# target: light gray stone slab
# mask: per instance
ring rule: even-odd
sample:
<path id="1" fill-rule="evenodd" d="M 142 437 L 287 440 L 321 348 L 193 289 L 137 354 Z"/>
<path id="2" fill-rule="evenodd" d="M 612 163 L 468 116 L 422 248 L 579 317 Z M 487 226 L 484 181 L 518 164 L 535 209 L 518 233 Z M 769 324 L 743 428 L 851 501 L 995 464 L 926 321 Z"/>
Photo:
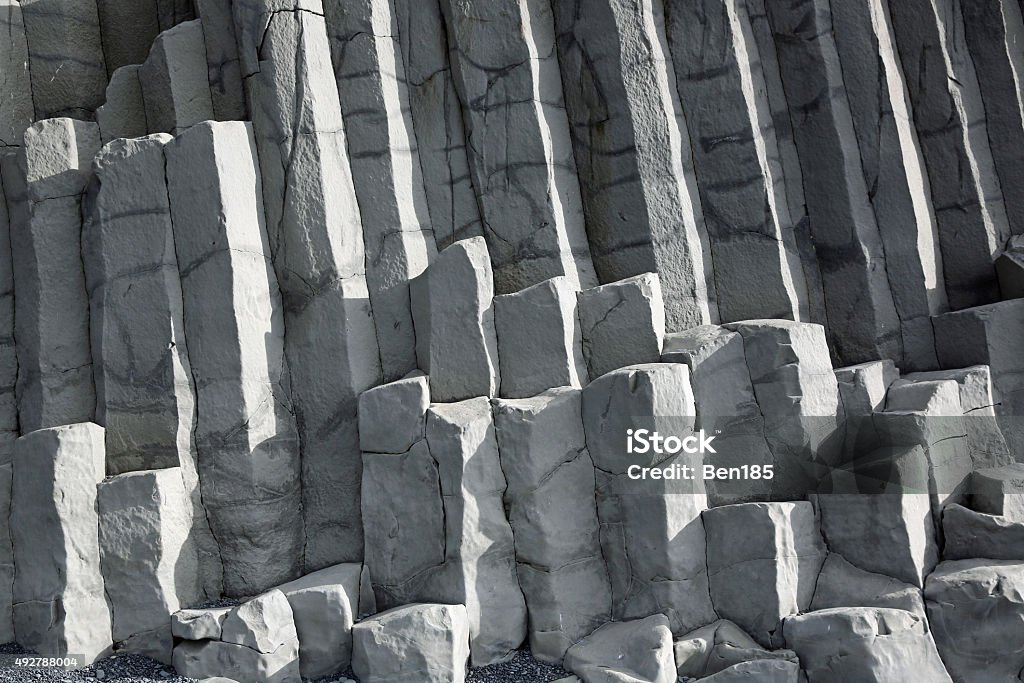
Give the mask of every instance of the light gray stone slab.
<path id="1" fill-rule="evenodd" d="M 412 604 L 384 612 L 360 622 L 353 630 L 354 649 L 353 658 L 353 671 L 362 683 L 461 683 L 465 680 L 469 648 L 470 620 L 464 605 Z"/>
<path id="2" fill-rule="evenodd" d="M 192 20 L 165 31 L 156 37 L 148 56 L 139 71 L 146 111 L 147 124 L 150 131 L 177 134 L 199 122 L 214 119 L 214 113 L 208 78 L 208 68 L 205 56 L 205 46 L 202 24 L 197 20 Z"/>
<path id="3" fill-rule="evenodd" d="M 603 0 L 589 3 L 585 13 L 574 0 L 556 0 L 552 5 L 557 33 L 556 46 L 562 67 L 564 96 L 575 151 L 595 268 L 602 282 L 610 282 L 652 271 L 659 273 L 666 295 L 666 317 L 672 330 L 716 322 L 718 316 L 712 266 L 703 212 L 693 172 L 689 138 L 680 110 L 672 65 L 669 60 L 661 4 L 627 0 Z"/>
<path id="4" fill-rule="evenodd" d="M 168 184 L 191 367 L 196 380 L 198 419 L 195 434 L 203 498 L 213 533 L 219 539 L 224 565 L 224 592 L 231 596 L 250 595 L 295 577 L 301 569 L 303 543 L 298 439 L 286 388 L 288 367 L 284 354 L 284 317 L 276 278 L 270 265 L 253 136 L 247 123 L 200 123 L 179 136 L 166 147 Z"/>
<path id="5" fill-rule="evenodd" d="M 447 24 L 452 78 L 464 111 L 469 166 L 482 217 L 483 231 L 494 267 L 496 290 L 504 295 L 556 276 L 567 276 L 575 287 L 591 287 L 598 283 L 590 253 L 568 121 L 562 101 L 561 81 L 551 6 L 536 0 L 489 0 L 466 2 L 442 0 L 441 5 Z"/>
<path id="6" fill-rule="evenodd" d="M 35 120 L 29 69 L 29 55 L 24 23 L 23 12 L 19 0 L 3 0 L 0 4 L 0 30 L 7 38 L 0 47 L 0 77 L 4 84 L 4 91 L 0 98 L 0 146 L 20 146 L 25 129 Z"/>
<path id="7" fill-rule="evenodd" d="M 88 664 L 110 653 L 111 643 L 111 616 L 104 591 L 104 581 L 101 572 L 97 511 L 97 486 L 104 478 L 103 429 L 91 422 L 34 431 L 19 439 L 15 449 L 13 494 L 10 523 L 17 571 L 14 584 L 14 618 L 17 641 L 25 647 L 52 655 L 81 654 Z"/>

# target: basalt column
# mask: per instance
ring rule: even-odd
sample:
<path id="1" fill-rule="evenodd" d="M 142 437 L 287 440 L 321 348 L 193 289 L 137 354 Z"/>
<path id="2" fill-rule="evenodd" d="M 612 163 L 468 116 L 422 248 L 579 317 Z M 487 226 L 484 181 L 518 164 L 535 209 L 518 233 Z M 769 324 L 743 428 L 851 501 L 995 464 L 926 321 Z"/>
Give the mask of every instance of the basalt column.
<path id="1" fill-rule="evenodd" d="M 562 102 L 560 72 L 554 48 L 554 32 L 550 8 L 544 0 L 442 0 L 450 40 L 453 77 L 464 108 L 468 137 L 468 152 L 474 185 L 481 207 L 485 236 L 493 264 L 497 294 L 514 292 L 552 277 L 565 275 L 576 288 L 597 285 L 588 242 L 568 123 Z"/>
<path id="2" fill-rule="evenodd" d="M 305 569 L 311 570 L 337 563 L 360 560 L 363 546 L 360 507 L 361 462 L 357 431 L 357 399 L 360 392 L 381 382 L 381 365 L 366 279 L 362 225 L 346 148 L 346 137 L 322 6 L 319 0 L 296 3 L 244 0 L 233 5 L 242 71 L 259 152 L 271 253 L 283 296 L 286 334 L 285 347 L 292 375 L 292 400 L 302 448 L 303 509 L 305 532 Z"/>
<path id="3" fill-rule="evenodd" d="M 665 290 L 666 317 L 671 329 L 683 329 L 717 320 L 713 275 L 702 210 L 692 167 L 688 135 L 682 127 L 672 67 L 667 60 L 666 39 L 660 5 L 636 0 L 554 0 L 553 5 L 567 111 L 570 120 L 595 265 L 602 282 L 610 282 L 647 272 L 658 272 Z"/>
<path id="4" fill-rule="evenodd" d="M 6 37 L 0 44 L 0 83 L 3 83 L 3 89 L 0 93 L 0 147 L 13 147 L 20 146 L 24 132 L 34 119 L 34 111 L 29 70 L 29 56 L 22 10 L 18 0 L 0 0 L 0 33 Z"/>

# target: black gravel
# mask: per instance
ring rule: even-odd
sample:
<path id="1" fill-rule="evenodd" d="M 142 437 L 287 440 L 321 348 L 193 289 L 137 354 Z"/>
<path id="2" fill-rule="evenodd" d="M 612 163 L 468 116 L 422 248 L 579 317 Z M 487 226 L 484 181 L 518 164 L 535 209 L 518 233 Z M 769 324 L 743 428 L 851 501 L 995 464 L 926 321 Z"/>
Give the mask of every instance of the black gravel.
<path id="1" fill-rule="evenodd" d="M 502 663 L 470 670 L 466 679 L 466 683 L 545 683 L 565 677 L 571 674 L 560 667 L 542 663 L 533 658 L 528 650 L 519 650 L 511 660 Z"/>

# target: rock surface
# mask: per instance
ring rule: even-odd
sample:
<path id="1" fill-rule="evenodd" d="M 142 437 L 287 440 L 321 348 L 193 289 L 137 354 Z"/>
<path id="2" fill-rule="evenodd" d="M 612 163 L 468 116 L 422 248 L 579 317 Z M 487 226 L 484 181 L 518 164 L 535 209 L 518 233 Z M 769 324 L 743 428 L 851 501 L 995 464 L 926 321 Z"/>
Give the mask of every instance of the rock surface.
<path id="1" fill-rule="evenodd" d="M 353 671 L 362 683 L 460 683 L 465 680 L 466 664 L 469 657 L 469 620 L 465 607 L 461 605 L 415 604 L 383 612 L 359 623 L 353 628 Z"/>
<path id="2" fill-rule="evenodd" d="M 641 680 L 653 683 L 676 683 L 676 674 L 671 634 L 667 618 L 662 615 L 654 615 L 641 620 L 630 621 L 606 624 L 569 649 L 566 655 L 564 666 L 579 676 L 583 683 L 598 683 L 602 681 L 618 681 Z"/>

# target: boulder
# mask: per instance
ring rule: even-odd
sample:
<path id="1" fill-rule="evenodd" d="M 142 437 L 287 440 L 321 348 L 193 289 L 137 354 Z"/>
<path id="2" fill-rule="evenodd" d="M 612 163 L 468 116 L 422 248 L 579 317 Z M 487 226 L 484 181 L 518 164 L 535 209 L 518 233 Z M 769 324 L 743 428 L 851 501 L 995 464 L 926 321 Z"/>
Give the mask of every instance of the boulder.
<path id="1" fill-rule="evenodd" d="M 168 190 L 182 292 L 184 329 L 197 396 L 197 420 L 194 433 L 205 509 L 223 555 L 223 591 L 230 596 L 252 595 L 295 577 L 301 569 L 303 540 L 301 517 L 299 446 L 295 423 L 284 384 L 289 370 L 284 354 L 284 324 L 281 297 L 273 271 L 267 268 L 268 248 L 252 134 L 247 123 L 204 123 L 195 125 L 166 146 Z"/>
<path id="2" fill-rule="evenodd" d="M 626 682 L 640 680 L 652 683 L 675 683 L 677 676 L 673 652 L 672 635 L 665 615 L 654 615 L 644 619 L 606 624 L 576 644 L 568 650 L 563 666 L 580 677 L 583 683 Z"/>
<path id="3" fill-rule="evenodd" d="M 233 608 L 227 607 L 211 608 L 185 609 L 176 612 L 171 619 L 171 628 L 173 636 L 180 639 L 197 641 L 202 640 L 220 640 L 223 623 Z"/>
<path id="4" fill-rule="evenodd" d="M 221 624 L 221 641 L 244 646 L 264 654 L 272 654 L 285 644 L 296 640 L 297 636 L 293 613 L 288 600 L 280 590 L 275 589 L 251 599 L 232 609 Z"/>
<path id="5" fill-rule="evenodd" d="M 829 553 L 821 569 L 809 609 L 813 611 L 843 607 L 874 607 L 906 610 L 925 620 L 926 616 L 921 589 L 888 576 L 863 570 L 853 565 L 837 553 Z"/>
<path id="6" fill-rule="evenodd" d="M 353 671 L 361 683 L 461 683 L 465 680 L 467 660 L 469 656 L 470 623 L 466 608 L 461 605 L 427 604 L 413 604 L 389 610 L 363 620 L 353 627 Z"/>
<path id="7" fill-rule="evenodd" d="M 825 553 L 812 505 L 808 502 L 790 503 L 749 503 L 711 508 L 701 513 L 707 537 L 707 565 L 711 597 L 717 614 L 736 623 L 765 647 L 779 644 L 782 634 L 777 632 L 784 617 L 808 610 Z"/>
<path id="8" fill-rule="evenodd" d="M 440 0 L 446 22 L 452 78 L 463 108 L 469 168 L 480 208 L 483 234 L 494 265 L 494 284 L 498 294 L 512 293 L 555 276 L 566 276 L 574 288 L 593 287 L 598 281 L 591 258 L 571 139 L 570 126 L 563 108 L 559 59 L 555 51 L 555 35 L 550 8 L 543 4 L 511 0 Z M 493 125 L 497 116 L 508 124 Z"/>
<path id="9" fill-rule="evenodd" d="M 332 674 L 347 667 L 351 661 L 353 624 L 360 614 L 360 577 L 362 566 L 358 564 L 341 564 L 314 572 L 294 581 L 280 585 L 277 589 L 285 595 L 291 608 L 299 643 L 300 672 L 304 678 L 318 678 Z"/>
<path id="10" fill-rule="evenodd" d="M 577 311 L 576 292 L 567 278 L 560 276 L 542 282 L 512 294 L 494 297 L 495 324 L 498 343 L 499 365 L 501 369 L 501 397 L 506 398 L 527 398 L 556 387 L 582 387 L 589 379 L 583 356 L 581 331 Z"/>
<path id="11" fill-rule="evenodd" d="M 1024 564 L 1018 561 L 999 561 L 982 559 L 942 562 L 928 578 L 925 588 L 925 597 L 929 620 L 940 653 L 950 673 L 956 681 L 966 683 L 1012 682 L 1024 665 L 1024 597 Z"/>
<path id="12" fill-rule="evenodd" d="M 173 656 L 173 666 L 180 675 L 191 678 L 204 679 L 214 677 L 249 683 L 301 683 L 298 659 L 298 642 L 293 637 L 271 653 L 263 653 L 250 647 L 213 640 L 195 641 L 183 641 L 175 646 Z"/>
<path id="13" fill-rule="evenodd" d="M 937 683 L 951 683 L 951 678 L 944 667 L 929 630 L 928 621 L 906 611 L 895 609 L 858 607 L 827 609 L 789 617 L 784 622 L 783 629 L 787 645 L 796 652 L 809 683 L 828 681 L 858 683 L 888 683 L 892 681 L 928 680 Z"/>
<path id="14" fill-rule="evenodd" d="M 482 237 L 459 241 L 442 251 L 426 271 L 411 283 L 413 313 L 417 331 L 417 355 L 420 368 L 429 374 L 432 400 L 439 402 L 454 402 L 478 396 L 497 396 L 499 388 L 499 361 L 492 303 L 493 279 L 487 248 Z"/>
<path id="15" fill-rule="evenodd" d="M 106 89 L 106 98 L 104 104 L 96 109 L 96 122 L 99 127 L 102 142 L 106 144 L 118 138 L 133 138 L 146 136 L 149 131 L 146 114 L 139 64 L 130 64 L 114 70 Z"/>
<path id="16" fill-rule="evenodd" d="M 527 399 L 497 399 L 492 402 L 501 467 L 507 482 L 504 499 L 515 542 L 518 578 L 528 607 L 531 654 L 540 661 L 559 663 L 568 648 L 611 618 L 611 599 L 607 572 L 601 552 L 598 517 L 594 499 L 595 469 L 587 451 L 581 415 L 581 391 L 563 386 Z"/>
<path id="17" fill-rule="evenodd" d="M 763 660 L 798 664 L 796 656 L 791 650 L 766 651 L 745 632 L 729 620 L 722 619 L 684 635 L 674 643 L 674 653 L 677 671 L 680 677 L 704 678 L 740 664 L 758 662 Z"/>
<path id="18" fill-rule="evenodd" d="M 942 515 L 942 525 L 944 541 L 943 550 L 943 558 L 947 560 L 956 560 L 976 558 L 988 558 L 998 560 L 1016 560 L 1024 562 L 1024 522 L 1011 520 L 1005 517 L 978 512 L 953 503 L 945 508 Z"/>
<path id="19" fill-rule="evenodd" d="M 1002 467 L 977 470 L 971 474 L 971 499 L 974 509 L 994 515 L 1000 515 L 1017 522 L 1024 522 L 1024 463 L 1013 463 Z"/>
<path id="20" fill-rule="evenodd" d="M 607 373 L 629 365 L 656 362 L 660 359 L 665 332 L 665 313 L 659 276 L 655 272 L 641 275 L 580 292 L 578 298 L 583 353 L 590 377 L 595 379 Z"/>
<path id="21" fill-rule="evenodd" d="M 601 282 L 614 282 L 646 272 L 658 272 L 665 294 L 665 318 L 673 331 L 714 322 L 718 318 L 714 276 L 704 216 L 694 174 L 689 135 L 679 106 L 671 64 L 668 60 L 663 6 L 638 0 L 599 0 L 588 3 L 588 10 L 582 13 L 574 0 L 556 0 L 550 5 L 554 16 L 554 44 L 561 69 L 564 96 L 594 264 Z M 653 361 L 655 357 L 637 357 L 616 366 Z M 595 378 L 612 367 L 597 372 L 591 363 L 591 376 Z"/>
<path id="22" fill-rule="evenodd" d="M 97 486 L 104 478 L 104 430 L 95 424 L 83 423 L 34 431 L 16 441 L 10 522 L 15 564 L 18 568 L 14 581 L 14 622 L 17 641 L 24 647 L 50 655 L 80 654 L 88 664 L 110 653 L 111 644 L 111 617 L 105 594 L 101 566 L 97 511 Z"/>
<path id="23" fill-rule="evenodd" d="M 115 643 L 129 641 L 119 650 L 144 654 L 166 663 L 171 662 L 172 632 L 171 616 L 183 605 L 193 604 L 202 600 L 200 568 L 196 548 L 191 536 L 192 524 L 189 502 L 179 467 L 122 474 L 102 482 L 98 488 L 99 535 L 101 567 L 111 611 L 113 639 Z"/>
<path id="24" fill-rule="evenodd" d="M 364 452 L 397 454 L 404 453 L 425 436 L 425 419 L 430 400 L 429 378 L 421 372 L 415 370 L 400 380 L 369 389 L 361 394 L 359 400 L 359 431 L 360 447 Z"/>

